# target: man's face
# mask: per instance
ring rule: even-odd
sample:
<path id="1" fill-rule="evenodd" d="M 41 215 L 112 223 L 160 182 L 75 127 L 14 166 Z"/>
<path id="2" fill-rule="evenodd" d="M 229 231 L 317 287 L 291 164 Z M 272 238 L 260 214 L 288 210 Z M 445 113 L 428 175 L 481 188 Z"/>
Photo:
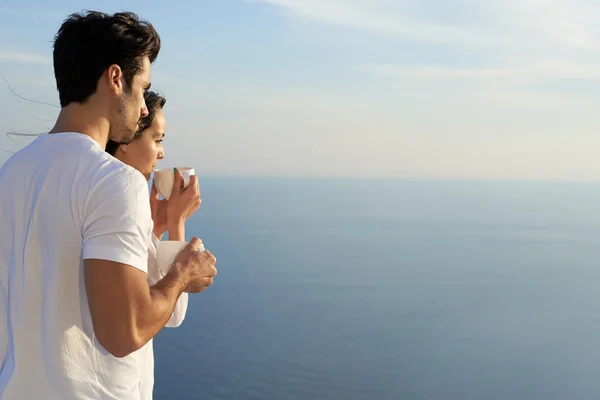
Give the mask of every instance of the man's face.
<path id="1" fill-rule="evenodd" d="M 144 92 L 150 88 L 151 66 L 148 57 L 144 58 L 141 70 L 134 76 L 131 83 L 117 100 L 117 107 L 111 119 L 111 127 L 109 137 L 113 140 L 120 143 L 130 143 L 138 129 L 140 119 L 149 114 L 144 99 Z"/>

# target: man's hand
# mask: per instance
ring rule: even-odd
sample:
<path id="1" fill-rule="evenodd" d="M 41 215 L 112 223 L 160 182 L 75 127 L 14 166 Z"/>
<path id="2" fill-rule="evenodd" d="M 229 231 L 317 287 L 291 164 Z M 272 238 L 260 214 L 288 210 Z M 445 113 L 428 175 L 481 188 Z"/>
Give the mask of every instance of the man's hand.
<path id="1" fill-rule="evenodd" d="M 186 287 L 184 291 L 190 293 L 197 293 L 203 291 L 212 284 L 213 280 L 217 273 L 216 266 L 216 259 L 208 250 L 202 251 L 198 251 L 202 243 L 200 239 L 194 237 L 176 257 L 171 268 L 181 275 L 187 283 Z"/>

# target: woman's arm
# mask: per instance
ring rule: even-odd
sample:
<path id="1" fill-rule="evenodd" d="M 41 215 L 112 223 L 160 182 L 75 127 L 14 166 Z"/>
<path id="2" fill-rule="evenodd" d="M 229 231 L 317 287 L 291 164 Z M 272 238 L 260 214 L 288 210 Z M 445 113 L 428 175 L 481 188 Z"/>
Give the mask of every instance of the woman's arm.
<path id="1" fill-rule="evenodd" d="M 177 219 L 173 221 L 169 221 L 168 225 L 169 241 L 185 241 L 185 220 Z"/>
<path id="2" fill-rule="evenodd" d="M 161 240 L 164 234 L 168 229 L 167 216 L 168 206 L 168 202 L 166 199 L 160 200 L 158 198 L 158 192 L 156 188 L 155 182 L 153 182 L 151 191 L 150 200 L 151 211 L 153 223 L 153 232 L 156 237 Z"/>
<path id="3" fill-rule="evenodd" d="M 185 222 L 199 207 L 201 203 L 198 180 L 196 176 L 191 176 L 189 186 L 184 189 L 178 187 L 176 182 L 167 205 L 167 215 L 166 219 L 168 232 L 170 241 L 185 241 Z M 179 170 L 176 175 L 181 179 Z"/>
<path id="4" fill-rule="evenodd" d="M 185 222 L 199 207 L 201 203 L 198 182 L 196 176 L 192 176 L 190 180 L 190 184 L 187 188 L 182 189 L 179 183 L 182 179 L 181 174 L 178 170 L 175 179 L 174 189 L 168 201 L 162 204 L 167 215 L 158 212 L 154 213 L 157 217 L 164 216 L 160 219 L 165 222 L 157 224 L 155 220 L 155 246 L 158 247 L 158 243 L 166 227 L 170 241 L 185 241 Z M 165 327 L 179 327 L 185 318 L 188 302 L 188 294 L 184 292 L 179 297 L 172 313 Z M 149 264 L 149 270 L 154 269 L 158 276 L 164 276 L 168 271 L 161 271 L 154 258 Z M 153 194 L 154 204 L 158 210 L 160 204 L 154 191 Z M 149 273 L 148 278 L 153 279 L 154 277 Z"/>

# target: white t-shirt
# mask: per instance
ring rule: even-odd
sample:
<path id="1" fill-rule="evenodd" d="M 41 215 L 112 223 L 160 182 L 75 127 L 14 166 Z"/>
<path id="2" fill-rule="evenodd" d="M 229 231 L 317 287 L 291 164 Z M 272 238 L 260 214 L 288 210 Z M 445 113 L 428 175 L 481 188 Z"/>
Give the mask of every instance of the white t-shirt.
<path id="1" fill-rule="evenodd" d="M 96 258 L 127 264 L 146 272 L 151 241 L 152 224 L 147 183 L 142 174 L 109 155 L 90 137 L 77 133 L 61 133 L 41 136 L 10 158 L 0 170 L 0 396 L 1 400 L 42 399 L 49 400 L 140 399 L 140 350 L 123 358 L 113 357 L 99 344 L 94 335 L 83 278 L 83 259 Z"/>

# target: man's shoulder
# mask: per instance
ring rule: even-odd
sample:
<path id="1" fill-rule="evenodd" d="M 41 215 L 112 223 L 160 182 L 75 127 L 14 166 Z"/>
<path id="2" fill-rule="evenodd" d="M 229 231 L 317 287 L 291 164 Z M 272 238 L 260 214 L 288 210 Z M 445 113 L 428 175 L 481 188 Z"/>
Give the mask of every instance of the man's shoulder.
<path id="1" fill-rule="evenodd" d="M 42 134 L 31 142 L 11 155 L 2 168 L 19 168 L 27 170 L 47 169 L 51 166 L 54 169 L 73 169 L 74 164 L 81 170 L 97 169 L 101 165 L 105 164 L 109 165 L 116 160 L 111 156 L 101 149 L 100 145 L 88 136 L 80 133 L 64 132 L 66 133 L 48 134 Z"/>
<path id="2" fill-rule="evenodd" d="M 124 191 L 131 187 L 139 188 L 147 185 L 145 178 L 140 172 L 125 164 L 106 152 L 92 139 L 82 134 L 74 133 L 63 133 L 59 134 L 45 134 L 12 155 L 0 169 L 0 175 L 7 179 L 11 176 L 26 176 L 33 177 L 52 168 L 51 179 L 60 177 L 61 181 L 70 180 L 72 186 L 80 186 L 92 191 L 99 187 L 106 186 L 111 187 L 116 191 Z"/>
<path id="3" fill-rule="evenodd" d="M 140 172 L 107 154 L 106 162 L 99 168 L 94 171 L 94 175 L 89 177 L 88 195 L 88 199 L 94 199 L 93 202 L 97 204 L 103 202 L 112 202 L 116 201 L 120 206 L 137 208 L 141 206 L 145 210 L 144 204 L 149 204 L 149 195 L 148 184 L 145 178 Z"/>
<path id="4" fill-rule="evenodd" d="M 144 177 L 140 172 L 107 154 L 107 158 L 100 168 L 96 169 L 92 181 L 94 182 L 94 186 L 112 187 L 114 191 L 126 192 L 133 188 L 133 189 L 146 188 L 147 182 Z"/>
<path id="5" fill-rule="evenodd" d="M 139 186 L 147 184 L 142 174 L 133 168 L 127 165 L 108 153 L 96 142 L 88 136 L 81 134 L 71 134 L 65 133 L 56 138 L 54 145 L 55 157 L 62 155 L 66 157 L 70 160 L 65 163 L 63 167 L 69 169 L 74 168 L 71 164 L 75 163 L 77 172 L 74 179 L 84 182 L 89 182 L 92 187 L 104 183 L 118 187 L 134 185 Z M 61 164 L 58 160 L 54 160 L 53 164 L 60 168 Z M 48 135 L 49 139 L 53 135 Z"/>

